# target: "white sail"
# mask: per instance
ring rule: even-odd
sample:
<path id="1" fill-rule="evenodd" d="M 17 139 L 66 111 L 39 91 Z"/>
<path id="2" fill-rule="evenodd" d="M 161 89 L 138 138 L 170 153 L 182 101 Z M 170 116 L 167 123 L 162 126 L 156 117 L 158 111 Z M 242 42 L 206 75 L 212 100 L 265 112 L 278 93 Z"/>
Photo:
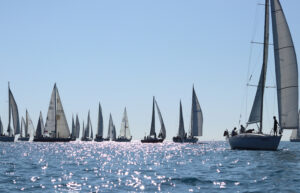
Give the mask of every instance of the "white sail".
<path id="1" fill-rule="evenodd" d="M 16 102 L 10 89 L 9 90 L 9 105 L 11 110 L 13 123 L 14 129 L 14 135 L 19 134 L 20 134 L 20 128 L 19 117 L 18 108 Z M 10 114 L 9 117 L 11 116 Z M 10 126 L 9 127 L 10 129 Z"/>
<path id="2" fill-rule="evenodd" d="M 166 131 L 164 123 L 160 110 L 156 101 L 155 99 L 155 102 L 157 109 L 160 122 L 161 126 L 160 132 L 158 136 L 159 137 L 163 138 L 164 140 L 166 137 Z"/>
<path id="3" fill-rule="evenodd" d="M 192 103 L 191 116 L 191 128 L 190 132 L 191 136 L 202 136 L 203 117 L 202 111 L 197 97 L 195 91 L 193 87 Z"/>
<path id="4" fill-rule="evenodd" d="M 38 123 L 36 130 L 35 136 L 38 138 L 43 137 L 44 131 L 45 130 L 44 125 L 42 114 L 42 112 L 40 112 Z"/>
<path id="5" fill-rule="evenodd" d="M 297 129 L 298 127 L 298 71 L 296 55 L 293 42 L 289 28 L 283 11 L 279 0 L 271 0 L 272 19 L 273 33 L 274 51 L 275 55 L 275 68 L 276 72 L 277 92 L 278 103 L 279 119 L 279 123 L 282 129 Z"/>
<path id="6" fill-rule="evenodd" d="M 109 126 L 108 130 L 109 134 L 108 132 L 108 138 L 113 141 L 116 139 L 116 133 L 115 126 L 114 126 L 111 114 L 110 113 Z"/>
<path id="7" fill-rule="evenodd" d="M 27 110 L 26 111 L 26 138 L 29 134 L 29 136 L 33 136 L 34 134 L 34 129 L 35 131 L 33 123 L 31 119 Z"/>
<path id="8" fill-rule="evenodd" d="M 127 116 L 127 112 L 126 108 L 125 108 L 122 121 L 121 126 L 120 133 L 120 137 L 121 137 L 125 138 L 130 139 L 131 137 L 129 126 L 128 118 Z"/>
<path id="9" fill-rule="evenodd" d="M 59 93 L 55 84 L 56 96 L 56 125 L 57 129 L 56 130 L 56 137 L 62 138 L 66 138 L 70 137 L 70 132 L 65 115 L 61 101 Z"/>
<path id="10" fill-rule="evenodd" d="M 4 131 L 2 121 L 0 116 L 0 135 L 4 135 Z"/>
<path id="11" fill-rule="evenodd" d="M 49 106 L 48 111 L 48 112 L 45 125 L 45 131 L 44 131 L 46 135 L 51 135 L 49 136 L 55 137 L 55 133 L 56 129 L 55 130 L 56 124 L 56 118 L 55 120 L 56 112 L 56 83 L 55 85 L 52 92 Z"/>
<path id="12" fill-rule="evenodd" d="M 80 132 L 80 125 L 78 115 L 76 115 L 76 126 L 75 124 L 76 130 L 76 138 L 79 138 Z"/>
<path id="13" fill-rule="evenodd" d="M 26 137 L 26 130 L 25 132 L 26 128 L 25 124 L 26 126 L 26 124 L 24 119 L 22 116 L 21 121 L 21 125 L 20 136 L 22 137 Z"/>
<path id="14" fill-rule="evenodd" d="M 182 105 L 180 100 L 180 109 L 179 120 L 179 124 L 178 133 L 177 135 L 182 138 L 184 138 L 185 134 L 184 123 L 182 111 Z"/>
<path id="15" fill-rule="evenodd" d="M 97 134 L 99 137 L 103 137 L 103 122 L 102 109 L 100 103 L 99 104 L 98 119 L 98 129 Z"/>

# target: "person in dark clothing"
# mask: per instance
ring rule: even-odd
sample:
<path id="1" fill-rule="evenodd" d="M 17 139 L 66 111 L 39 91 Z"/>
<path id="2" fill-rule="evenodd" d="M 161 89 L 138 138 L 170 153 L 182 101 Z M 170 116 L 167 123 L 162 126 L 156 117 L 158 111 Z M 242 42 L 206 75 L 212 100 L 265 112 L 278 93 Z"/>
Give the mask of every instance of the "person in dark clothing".
<path id="1" fill-rule="evenodd" d="M 274 121 L 274 129 L 273 127 L 274 135 L 278 136 L 277 135 L 278 121 L 277 122 L 276 116 L 273 117 Z"/>
<path id="2" fill-rule="evenodd" d="M 234 129 L 232 131 L 231 136 L 233 136 L 237 135 L 237 131 L 235 130 L 238 128 L 234 127 Z"/>
<path id="3" fill-rule="evenodd" d="M 242 125 L 241 124 L 240 133 L 245 133 L 246 130 L 244 126 Z"/>

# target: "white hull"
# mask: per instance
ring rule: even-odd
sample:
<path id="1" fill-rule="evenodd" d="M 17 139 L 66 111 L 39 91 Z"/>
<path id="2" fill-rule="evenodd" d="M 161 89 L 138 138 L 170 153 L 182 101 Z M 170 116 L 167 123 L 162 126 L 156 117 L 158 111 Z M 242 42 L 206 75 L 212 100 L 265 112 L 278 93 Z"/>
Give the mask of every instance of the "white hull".
<path id="1" fill-rule="evenodd" d="M 229 143 L 231 147 L 231 149 L 253 150 L 273 150 L 273 151 L 277 150 L 278 146 L 280 142 L 281 136 L 276 136 L 263 134 L 245 133 L 246 134 L 241 134 L 231 137 L 228 138 Z"/>

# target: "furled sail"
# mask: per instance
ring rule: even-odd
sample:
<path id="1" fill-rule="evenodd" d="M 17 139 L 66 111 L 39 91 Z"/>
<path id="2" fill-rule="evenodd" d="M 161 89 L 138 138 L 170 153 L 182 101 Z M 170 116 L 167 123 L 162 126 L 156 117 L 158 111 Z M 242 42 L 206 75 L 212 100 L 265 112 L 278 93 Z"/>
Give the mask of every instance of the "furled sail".
<path id="1" fill-rule="evenodd" d="M 277 89 L 278 109 L 279 113 L 279 123 L 282 129 L 297 129 L 298 127 L 298 71 L 296 55 L 293 42 L 289 28 L 283 11 L 279 0 L 271 0 L 272 19 L 274 48 L 275 62 Z"/>
<path id="2" fill-rule="evenodd" d="M 160 110 L 156 101 L 155 99 L 155 102 L 157 109 L 160 122 L 161 126 L 160 132 L 158 136 L 159 137 L 163 138 L 164 140 L 166 137 L 166 131 L 164 123 Z"/>
<path id="3" fill-rule="evenodd" d="M 179 121 L 178 136 L 182 138 L 184 138 L 185 134 L 184 123 L 182 111 L 182 105 L 180 100 L 180 108 Z"/>
<path id="4" fill-rule="evenodd" d="M 51 97 L 46 121 L 45 130 L 46 133 L 49 133 L 50 136 L 58 138 L 66 138 L 70 137 L 70 133 L 68 125 L 66 119 L 64 111 L 62 105 L 58 90 L 57 89 L 56 85 L 55 83 Z"/>
<path id="5" fill-rule="evenodd" d="M 153 96 L 153 103 L 152 114 L 151 127 L 150 132 L 150 136 L 154 136 L 155 135 L 156 137 L 155 126 L 155 99 Z"/>
<path id="6" fill-rule="evenodd" d="M 97 134 L 99 137 L 103 137 L 103 122 L 102 109 L 100 103 L 99 104 L 98 119 L 98 127 Z"/>
<path id="7" fill-rule="evenodd" d="M 202 111 L 197 97 L 195 91 L 193 87 L 192 103 L 191 116 L 191 136 L 202 136 L 203 116 Z"/>
<path id="8" fill-rule="evenodd" d="M 76 115 L 76 127 L 75 125 L 76 129 L 76 138 L 79 138 L 80 132 L 80 125 L 78 115 Z"/>
<path id="9" fill-rule="evenodd" d="M 125 108 L 122 121 L 121 126 L 120 133 L 120 137 L 124 137 L 128 139 L 132 138 L 131 137 L 129 126 L 127 114 L 126 108 Z"/>
<path id="10" fill-rule="evenodd" d="M 269 13 L 269 0 L 266 0 L 265 9 L 265 18 L 264 37 L 264 44 L 263 59 L 263 63 L 261 72 L 259 82 L 257 89 L 256 94 L 252 108 L 251 112 L 249 117 L 248 124 L 262 122 L 263 110 L 263 101 L 264 91 L 266 79 L 267 65 L 268 61 L 269 41 L 269 22 L 270 18 Z M 260 126 L 260 133 L 262 129 Z"/>
<path id="11" fill-rule="evenodd" d="M 72 114 L 72 129 L 71 138 L 76 138 L 76 129 L 74 121 L 74 118 Z"/>
<path id="12" fill-rule="evenodd" d="M 9 105 L 11 110 L 13 123 L 14 129 L 14 135 L 19 134 L 20 134 L 20 128 L 19 117 L 18 108 L 16 102 L 10 89 L 9 90 Z M 11 116 L 10 114 L 9 117 Z M 10 129 L 10 126 L 9 127 Z"/>
<path id="13" fill-rule="evenodd" d="M 39 138 L 43 137 L 44 131 L 45 130 L 44 125 L 42 114 L 42 112 L 40 112 L 38 123 L 36 130 L 36 132 L 35 136 L 38 138 Z"/>

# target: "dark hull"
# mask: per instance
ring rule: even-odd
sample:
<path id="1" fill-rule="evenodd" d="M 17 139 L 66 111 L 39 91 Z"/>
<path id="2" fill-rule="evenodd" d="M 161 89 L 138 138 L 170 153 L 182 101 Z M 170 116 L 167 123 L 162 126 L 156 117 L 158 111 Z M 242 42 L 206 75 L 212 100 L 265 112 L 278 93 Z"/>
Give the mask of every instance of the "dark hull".
<path id="1" fill-rule="evenodd" d="M 67 142 L 71 141 L 71 138 L 56 138 L 45 137 L 41 138 L 34 138 L 33 141 L 36 142 Z"/>
<path id="2" fill-rule="evenodd" d="M 290 142 L 300 142 L 300 138 L 296 139 L 290 139 Z"/>
<path id="3" fill-rule="evenodd" d="M 19 136 L 18 141 L 29 141 L 29 137 L 20 137 Z"/>
<path id="4" fill-rule="evenodd" d="M 105 140 L 101 137 L 96 137 L 94 140 L 94 141 L 99 142 L 103 142 Z"/>
<path id="5" fill-rule="evenodd" d="M 149 139 L 144 139 L 140 141 L 143 143 L 161 143 L 165 140 L 160 138 L 160 139 L 155 138 L 151 138 Z"/>
<path id="6" fill-rule="evenodd" d="M 246 150 L 261 150 L 276 151 L 280 142 L 281 136 L 275 136 L 263 134 L 245 133 L 247 134 L 241 134 L 231 137 L 228 138 L 229 143 L 231 147 L 231 149 Z"/>
<path id="7" fill-rule="evenodd" d="M 114 141 L 119 142 L 130 142 L 132 140 L 130 139 L 122 138 L 118 138 Z"/>
<path id="8" fill-rule="evenodd" d="M 0 142 L 14 142 L 14 138 L 16 137 L 3 136 L 0 136 Z"/>
<path id="9" fill-rule="evenodd" d="M 192 138 L 185 138 L 177 137 L 173 137 L 173 142 L 178 143 L 196 143 L 198 140 L 199 139 L 194 137 Z"/>
<path id="10" fill-rule="evenodd" d="M 76 141 L 76 138 L 71 138 L 70 142 L 71 141 Z"/>
<path id="11" fill-rule="evenodd" d="M 90 138 L 81 138 L 81 141 L 92 141 L 94 139 Z"/>

